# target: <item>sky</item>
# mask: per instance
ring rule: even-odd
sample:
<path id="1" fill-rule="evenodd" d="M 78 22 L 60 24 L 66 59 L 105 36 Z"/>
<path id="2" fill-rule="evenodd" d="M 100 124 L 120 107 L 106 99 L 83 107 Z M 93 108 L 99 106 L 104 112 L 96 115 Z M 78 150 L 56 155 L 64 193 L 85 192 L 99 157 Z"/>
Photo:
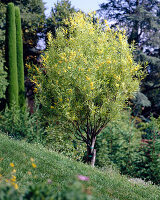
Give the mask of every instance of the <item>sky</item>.
<path id="1" fill-rule="evenodd" d="M 79 9 L 85 12 L 86 13 L 97 10 L 100 8 L 99 5 L 100 4 L 105 2 L 105 0 L 70 0 L 72 6 L 73 6 L 77 9 Z M 42 1 L 46 3 L 45 6 L 47 10 L 46 10 L 45 14 L 48 16 L 49 16 L 51 8 L 54 7 L 54 3 L 57 3 L 57 0 L 44 0 Z"/>

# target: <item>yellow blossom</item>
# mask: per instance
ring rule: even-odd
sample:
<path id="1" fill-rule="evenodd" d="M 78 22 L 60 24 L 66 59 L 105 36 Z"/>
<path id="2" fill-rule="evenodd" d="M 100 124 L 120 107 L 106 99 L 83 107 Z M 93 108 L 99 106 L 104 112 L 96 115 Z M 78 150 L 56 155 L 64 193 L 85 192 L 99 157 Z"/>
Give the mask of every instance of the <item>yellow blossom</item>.
<path id="1" fill-rule="evenodd" d="M 10 166 L 13 167 L 15 166 L 14 163 L 10 163 Z"/>
<path id="2" fill-rule="evenodd" d="M 59 98 L 59 101 L 62 102 L 62 98 Z"/>
<path id="3" fill-rule="evenodd" d="M 34 88 L 34 93 L 37 93 L 38 89 L 36 88 Z"/>
<path id="4" fill-rule="evenodd" d="M 91 81 L 90 86 L 93 87 L 93 82 L 92 83 Z"/>
<path id="5" fill-rule="evenodd" d="M 107 64 L 111 64 L 111 60 L 107 60 L 106 62 Z"/>
<path id="6" fill-rule="evenodd" d="M 12 173 L 16 173 L 16 169 L 13 169 Z"/>
<path id="7" fill-rule="evenodd" d="M 52 109 L 54 109 L 54 106 L 49 107 Z"/>
<path id="8" fill-rule="evenodd" d="M 35 168 L 37 167 L 35 163 L 32 163 L 32 167 Z"/>
<path id="9" fill-rule="evenodd" d="M 19 188 L 17 183 L 13 184 L 15 189 L 17 190 Z"/>
<path id="10" fill-rule="evenodd" d="M 69 93 L 72 93 L 72 89 L 69 89 Z"/>
<path id="11" fill-rule="evenodd" d="M 91 80 L 90 79 L 87 75 L 86 78 L 87 80 Z"/>
<path id="12" fill-rule="evenodd" d="M 119 87 L 119 84 L 116 84 L 116 87 Z"/>

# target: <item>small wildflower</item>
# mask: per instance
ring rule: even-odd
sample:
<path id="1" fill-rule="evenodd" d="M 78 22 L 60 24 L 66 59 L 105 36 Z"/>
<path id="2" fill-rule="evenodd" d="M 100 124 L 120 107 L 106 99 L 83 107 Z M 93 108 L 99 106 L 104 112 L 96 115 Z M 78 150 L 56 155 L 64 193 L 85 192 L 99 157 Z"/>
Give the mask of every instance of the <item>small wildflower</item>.
<path id="1" fill-rule="evenodd" d="M 54 109 L 54 106 L 49 107 L 52 109 Z"/>
<path id="2" fill-rule="evenodd" d="M 34 159 L 32 158 L 29 159 L 31 160 L 29 161 L 34 162 Z"/>
<path id="3" fill-rule="evenodd" d="M 15 166 L 14 163 L 10 163 L 10 166 L 13 167 Z"/>
<path id="4" fill-rule="evenodd" d="M 5 158 L 0 158 L 0 162 L 1 161 Z"/>
<path id="5" fill-rule="evenodd" d="M 17 190 L 19 188 L 17 183 L 15 183 L 14 186 L 15 189 Z"/>
<path id="6" fill-rule="evenodd" d="M 16 182 L 16 179 L 12 178 L 11 179 L 12 182 Z"/>
<path id="7" fill-rule="evenodd" d="M 50 180 L 49 178 L 47 181 L 48 184 L 51 184 L 52 182 L 51 178 Z"/>
<path id="8" fill-rule="evenodd" d="M 84 181 L 89 181 L 89 177 L 81 175 L 79 175 L 77 176 L 79 180 Z"/>
<path id="9" fill-rule="evenodd" d="M 32 174 L 29 170 L 28 173 L 27 171 L 28 175 L 32 175 Z"/>
<path id="10" fill-rule="evenodd" d="M 35 168 L 37 167 L 35 163 L 32 163 L 32 167 Z"/>
<path id="11" fill-rule="evenodd" d="M 12 173 L 16 173 L 16 169 L 13 169 Z"/>

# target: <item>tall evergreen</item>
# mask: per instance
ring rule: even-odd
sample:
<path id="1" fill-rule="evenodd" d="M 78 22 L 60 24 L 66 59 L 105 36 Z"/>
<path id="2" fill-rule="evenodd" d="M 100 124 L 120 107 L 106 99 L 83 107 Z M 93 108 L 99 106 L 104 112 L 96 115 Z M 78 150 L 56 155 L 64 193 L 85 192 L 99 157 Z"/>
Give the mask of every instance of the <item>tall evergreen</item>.
<path id="1" fill-rule="evenodd" d="M 106 19 L 111 22 L 112 26 L 116 27 L 116 25 L 123 27 L 127 31 L 129 44 L 135 41 L 136 46 L 135 57 L 136 61 L 148 62 L 148 75 L 142 84 L 141 91 L 148 97 L 151 102 L 151 108 L 146 110 L 148 112 L 143 111 L 147 117 L 150 113 L 150 112 L 155 113 L 156 116 L 160 114 L 160 54 L 160 11 L 160 0 L 121 0 L 123 1 L 115 0 L 105 0 L 100 6 L 100 12 L 102 16 Z"/>
<path id="2" fill-rule="evenodd" d="M 17 68 L 17 63 L 16 44 L 16 34 L 15 15 L 15 8 L 13 3 L 9 3 L 7 7 L 7 11 L 6 22 L 7 23 L 6 30 L 6 65 L 8 69 L 8 79 L 9 83 L 8 87 L 7 98 L 9 106 L 10 107 L 14 104 L 18 105 L 18 87 Z"/>
<path id="3" fill-rule="evenodd" d="M 16 40 L 17 56 L 17 65 L 18 81 L 19 97 L 19 103 L 20 107 L 25 107 L 25 94 L 24 77 L 24 71 L 23 54 L 23 44 L 22 37 L 21 22 L 20 11 L 19 7 L 15 7 L 15 15 L 16 31 Z"/>
<path id="4" fill-rule="evenodd" d="M 70 1 L 68 0 L 62 0 L 60 1 L 56 1 L 58 2 L 54 4 L 54 6 L 51 11 L 50 15 L 47 19 L 47 25 L 46 32 L 52 32 L 52 34 L 55 38 L 56 34 L 56 29 L 60 27 L 64 27 L 67 25 L 64 22 L 65 17 L 66 19 L 70 17 L 69 16 L 73 13 L 76 12 L 76 9 L 72 6 Z M 47 41 L 47 38 L 46 39 Z"/>

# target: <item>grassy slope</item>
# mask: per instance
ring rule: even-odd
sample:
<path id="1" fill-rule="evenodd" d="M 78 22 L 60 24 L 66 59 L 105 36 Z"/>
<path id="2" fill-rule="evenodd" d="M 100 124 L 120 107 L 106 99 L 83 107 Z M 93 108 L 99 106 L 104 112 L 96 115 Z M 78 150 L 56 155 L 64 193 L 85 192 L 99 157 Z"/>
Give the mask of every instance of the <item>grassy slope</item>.
<path id="1" fill-rule="evenodd" d="M 47 150 L 40 145 L 27 144 L 27 143 L 20 141 L 16 141 L 5 136 L 0 133 L 0 158 L 4 158 L 0 162 L 1 173 L 5 176 L 11 173 L 11 168 L 8 164 L 12 162 L 15 164 L 17 180 L 21 190 L 28 184 L 32 181 L 35 183 L 40 182 L 44 182 L 48 179 L 52 180 L 53 187 L 57 190 L 61 188 L 66 184 L 69 184 L 70 181 L 74 180 L 77 175 L 80 174 L 90 177 L 90 181 L 87 183 L 92 187 L 93 195 L 97 197 L 98 200 L 103 199 L 103 200 L 108 199 L 132 200 L 151 199 L 157 200 L 160 199 L 160 195 L 159 188 L 155 186 L 142 186 L 133 184 L 128 181 L 126 177 L 120 175 L 115 172 L 110 172 L 106 173 L 102 172 L 95 168 L 94 169 L 82 163 L 76 162 L 54 152 L 51 152 Z M 35 159 L 35 162 L 38 168 L 34 169 L 32 168 L 30 159 L 31 157 Z M 31 171 L 33 175 L 32 176 L 28 174 L 28 171 Z"/>

